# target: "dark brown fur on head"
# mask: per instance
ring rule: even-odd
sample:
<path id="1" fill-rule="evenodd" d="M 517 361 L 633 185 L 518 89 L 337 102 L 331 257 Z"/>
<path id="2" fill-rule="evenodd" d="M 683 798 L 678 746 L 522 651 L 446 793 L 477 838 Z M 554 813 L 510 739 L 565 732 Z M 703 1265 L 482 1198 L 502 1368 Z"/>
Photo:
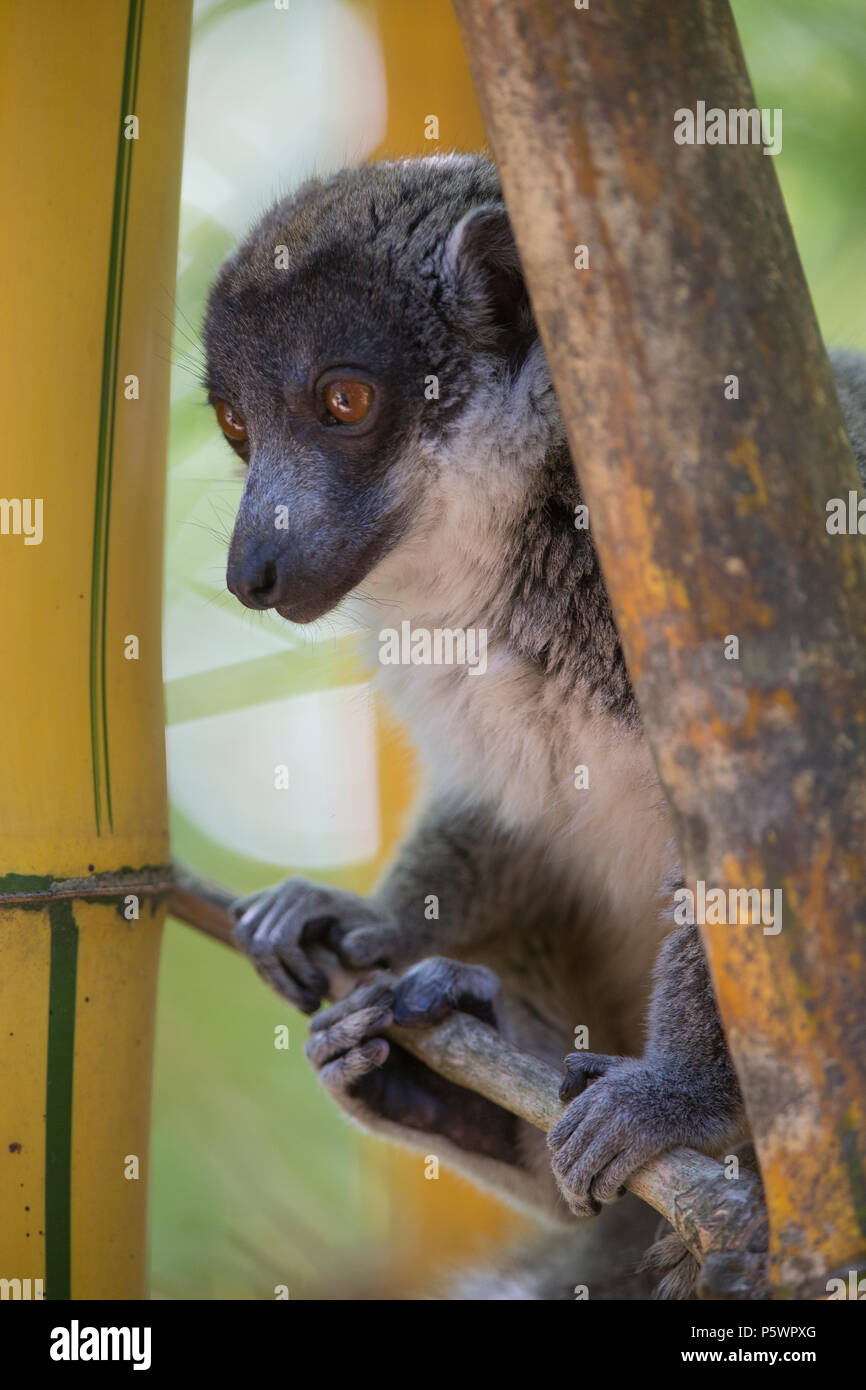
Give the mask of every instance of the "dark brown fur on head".
<path id="1" fill-rule="evenodd" d="M 228 586 L 253 607 L 275 607 L 287 618 L 306 623 L 327 612 L 356 587 L 410 529 L 430 478 L 411 450 L 415 441 L 443 454 L 467 428 L 482 449 L 497 436 L 496 412 L 479 428 L 479 400 L 504 376 L 525 414 L 552 417 L 556 426 L 526 446 L 526 502 L 504 541 L 501 584 L 492 611 L 475 616 L 549 674 L 582 687 L 609 709 L 633 721 L 636 709 L 590 534 L 574 526 L 580 495 L 536 331 L 495 167 L 482 155 L 400 161 L 345 171 L 325 181 L 314 180 L 273 208 L 224 266 L 210 296 L 205 330 L 210 398 L 227 400 L 246 422 L 249 439 L 235 449 L 251 466 L 229 553 Z M 360 427 L 334 426 L 323 409 L 316 383 L 341 367 L 370 381 L 375 394 L 375 416 Z M 533 347 L 541 368 L 521 371 Z M 423 385 L 435 376 L 438 394 L 429 400 Z M 282 530 L 274 526 L 278 507 L 284 508 Z M 499 485 L 491 468 L 491 496 Z"/>

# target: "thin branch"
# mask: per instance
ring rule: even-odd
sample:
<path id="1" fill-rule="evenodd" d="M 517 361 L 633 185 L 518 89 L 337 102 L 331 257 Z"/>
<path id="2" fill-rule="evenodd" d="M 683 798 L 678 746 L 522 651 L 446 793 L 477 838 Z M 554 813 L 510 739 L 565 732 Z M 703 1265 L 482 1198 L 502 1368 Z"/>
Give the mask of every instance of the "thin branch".
<path id="1" fill-rule="evenodd" d="M 739 1252 L 735 1265 L 742 1290 L 736 1296 L 761 1297 L 764 1268 L 761 1250 L 765 1240 L 765 1212 L 759 1179 L 750 1172 L 742 1172 L 736 1181 L 727 1179 L 720 1164 L 696 1151 L 679 1149 L 649 1163 L 629 1180 L 626 1187 L 670 1221 L 691 1253 L 702 1263 L 710 1256 L 724 1255 L 724 1280 L 731 1283 L 730 1253 Z M 514 1046 L 487 1025 L 466 1014 L 456 1013 L 429 1029 L 390 1028 L 386 1034 L 444 1078 L 480 1094 L 543 1131 L 547 1131 L 563 1112 L 559 1092 L 562 1077 L 554 1068 Z M 232 895 L 216 884 L 198 878 L 179 866 L 169 908 L 175 917 L 233 948 Z M 333 954 L 320 952 L 315 959 L 328 976 L 330 998 L 342 998 L 358 981 L 341 970 Z"/>

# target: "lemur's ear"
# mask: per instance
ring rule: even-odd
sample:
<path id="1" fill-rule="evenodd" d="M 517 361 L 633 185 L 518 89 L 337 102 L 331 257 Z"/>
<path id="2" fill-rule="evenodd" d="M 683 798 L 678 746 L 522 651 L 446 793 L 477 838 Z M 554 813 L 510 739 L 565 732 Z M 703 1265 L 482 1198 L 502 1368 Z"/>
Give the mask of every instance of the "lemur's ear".
<path id="1" fill-rule="evenodd" d="M 465 215 L 450 234 L 445 251 L 444 266 L 454 297 L 458 319 L 478 347 L 521 359 L 537 334 L 519 256 L 508 217 L 503 204 L 491 204 L 474 209 Z"/>

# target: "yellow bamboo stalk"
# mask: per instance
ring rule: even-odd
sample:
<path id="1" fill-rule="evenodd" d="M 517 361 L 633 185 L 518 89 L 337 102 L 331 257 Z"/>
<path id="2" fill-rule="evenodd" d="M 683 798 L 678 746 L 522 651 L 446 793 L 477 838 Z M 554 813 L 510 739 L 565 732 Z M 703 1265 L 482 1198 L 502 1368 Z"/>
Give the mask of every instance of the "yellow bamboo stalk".
<path id="1" fill-rule="evenodd" d="M 162 508 L 178 201 L 191 0 L 85 0 L 50 11 L 5 0 L 0 5 L 0 143 L 6 208 L 0 252 L 7 268 L 7 331 L 0 368 L 0 412 L 5 432 L 0 503 L 0 667 L 4 674 L 0 756 L 4 792 L 0 812 L 0 1279 L 30 1281 L 3 1286 L 12 1297 L 137 1298 L 146 1294 L 148 1144 L 155 986 L 163 911 L 156 889 L 169 857 L 164 760 L 160 635 Z"/>

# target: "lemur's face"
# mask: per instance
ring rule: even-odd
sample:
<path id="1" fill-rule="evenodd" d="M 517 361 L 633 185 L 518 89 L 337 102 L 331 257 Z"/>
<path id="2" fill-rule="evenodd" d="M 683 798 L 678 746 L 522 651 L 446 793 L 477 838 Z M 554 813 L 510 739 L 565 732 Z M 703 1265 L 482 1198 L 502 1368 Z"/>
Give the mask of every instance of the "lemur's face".
<path id="1" fill-rule="evenodd" d="M 275 608 L 286 619 L 307 623 L 332 610 L 410 530 L 430 480 L 430 446 L 453 430 L 472 392 L 480 389 L 479 360 L 499 356 L 504 367 L 526 339 L 528 308 L 491 165 L 479 157 L 400 162 L 346 172 L 323 184 L 312 183 L 274 208 L 224 266 L 210 297 L 205 328 L 208 393 L 225 436 L 249 469 L 228 557 L 227 586 L 249 608 Z M 496 266 L 487 268 L 483 243 L 491 243 Z"/>

